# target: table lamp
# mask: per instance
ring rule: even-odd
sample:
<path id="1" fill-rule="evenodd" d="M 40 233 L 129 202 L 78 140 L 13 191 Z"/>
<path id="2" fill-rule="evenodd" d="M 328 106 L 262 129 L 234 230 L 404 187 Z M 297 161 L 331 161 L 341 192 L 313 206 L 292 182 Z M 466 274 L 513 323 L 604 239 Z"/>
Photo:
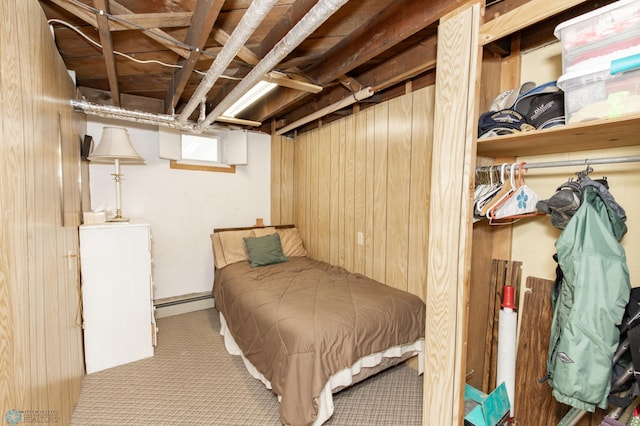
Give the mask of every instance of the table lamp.
<path id="1" fill-rule="evenodd" d="M 115 171 L 114 175 L 116 184 L 116 211 L 115 216 L 105 219 L 109 222 L 126 222 L 130 220 L 122 216 L 121 199 L 121 182 L 123 174 L 120 173 L 120 164 L 144 164 L 144 160 L 135 150 L 131 144 L 127 129 L 116 127 L 104 127 L 100 142 L 88 157 L 89 160 L 96 163 L 115 163 Z"/>

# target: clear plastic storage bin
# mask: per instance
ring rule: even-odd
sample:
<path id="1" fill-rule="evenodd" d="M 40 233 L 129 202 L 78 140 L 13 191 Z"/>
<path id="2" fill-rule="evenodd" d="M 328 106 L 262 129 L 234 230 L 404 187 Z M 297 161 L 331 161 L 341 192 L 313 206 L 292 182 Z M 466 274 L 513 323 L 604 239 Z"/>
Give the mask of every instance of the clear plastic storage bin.
<path id="1" fill-rule="evenodd" d="M 583 122 L 596 119 L 611 118 L 629 114 L 640 113 L 640 54 L 638 54 L 602 65 L 588 69 L 567 73 L 558 79 L 557 84 L 564 91 L 565 101 L 565 118 L 567 123 Z"/>
<path id="2" fill-rule="evenodd" d="M 563 73 L 573 72 L 578 68 L 589 68 L 603 62 L 627 56 L 635 49 L 640 48 L 640 0 L 619 0 L 609 5 L 561 23 L 555 28 L 554 35 L 561 41 L 562 53 Z"/>

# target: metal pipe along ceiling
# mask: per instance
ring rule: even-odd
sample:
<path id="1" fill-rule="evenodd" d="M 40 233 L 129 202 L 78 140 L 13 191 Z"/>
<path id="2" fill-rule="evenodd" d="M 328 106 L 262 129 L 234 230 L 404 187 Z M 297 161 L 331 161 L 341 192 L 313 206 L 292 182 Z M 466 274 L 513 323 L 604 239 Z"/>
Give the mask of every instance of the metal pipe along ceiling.
<path id="1" fill-rule="evenodd" d="M 314 31 L 336 11 L 349 0 L 320 0 L 273 48 L 247 75 L 207 116 L 205 120 L 197 124 L 196 130 L 199 131 L 216 120 L 218 116 L 222 115 L 227 109 L 260 80 L 265 74 L 269 72 L 280 62 L 308 36 Z"/>
<path id="2" fill-rule="evenodd" d="M 114 106 L 106 105 L 100 105 L 73 99 L 70 104 L 74 110 L 85 114 L 108 118 L 124 120 L 142 124 L 147 124 L 171 128 L 192 133 L 195 128 L 195 123 L 190 122 L 182 123 L 177 121 L 174 116 L 169 115 L 149 113 L 140 111 L 133 111 Z M 225 128 L 216 126 L 212 126 L 204 130 L 218 131 Z"/>
<path id="3" fill-rule="evenodd" d="M 245 13 L 218 55 L 203 78 L 196 90 L 179 116 L 177 121 L 185 122 L 206 96 L 211 88 L 222 74 L 245 43 L 275 4 L 278 0 L 254 0 Z"/>

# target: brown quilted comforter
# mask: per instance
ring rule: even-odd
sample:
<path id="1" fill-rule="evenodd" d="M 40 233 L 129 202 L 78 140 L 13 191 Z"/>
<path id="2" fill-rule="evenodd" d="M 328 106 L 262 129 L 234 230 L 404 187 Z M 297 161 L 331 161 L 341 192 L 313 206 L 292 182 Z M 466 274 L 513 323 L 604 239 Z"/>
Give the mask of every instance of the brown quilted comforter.
<path id="1" fill-rule="evenodd" d="M 350 366 L 361 357 L 395 346 L 413 342 L 425 336 L 425 305 L 420 298 L 407 292 L 382 284 L 367 278 L 307 257 L 290 257 L 288 262 L 251 269 L 247 261 L 232 264 L 216 271 L 213 294 L 216 307 L 224 316 L 231 333 L 247 359 L 270 381 L 274 392 L 281 397 L 280 414 L 283 423 L 289 425 L 310 425 L 317 417 L 317 398 L 331 375 Z"/>

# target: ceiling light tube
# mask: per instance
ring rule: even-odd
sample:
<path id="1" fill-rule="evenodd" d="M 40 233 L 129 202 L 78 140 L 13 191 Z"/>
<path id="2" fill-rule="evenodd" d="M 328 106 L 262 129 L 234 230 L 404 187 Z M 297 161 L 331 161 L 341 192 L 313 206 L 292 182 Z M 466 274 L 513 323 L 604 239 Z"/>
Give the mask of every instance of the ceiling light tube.
<path id="1" fill-rule="evenodd" d="M 264 81 L 260 81 L 248 91 L 228 108 L 222 115 L 226 117 L 230 117 L 235 118 L 237 114 L 238 114 L 256 102 L 275 88 L 278 84 Z"/>
<path id="2" fill-rule="evenodd" d="M 277 0 L 254 0 L 250 5 L 218 55 L 213 62 L 194 93 L 178 117 L 178 121 L 185 123 L 198 106 L 201 101 L 209 92 L 209 91 L 231 62 L 239 51 L 277 2 Z M 204 125 L 197 128 L 201 131 Z"/>
<path id="3" fill-rule="evenodd" d="M 214 121 L 234 102 L 251 87 L 263 78 L 265 74 L 269 72 L 300 44 L 305 38 L 311 34 L 337 10 L 349 0 L 319 0 L 303 17 L 239 83 L 234 88 L 207 116 L 203 122 L 198 123 L 196 130 L 200 130 Z"/>

